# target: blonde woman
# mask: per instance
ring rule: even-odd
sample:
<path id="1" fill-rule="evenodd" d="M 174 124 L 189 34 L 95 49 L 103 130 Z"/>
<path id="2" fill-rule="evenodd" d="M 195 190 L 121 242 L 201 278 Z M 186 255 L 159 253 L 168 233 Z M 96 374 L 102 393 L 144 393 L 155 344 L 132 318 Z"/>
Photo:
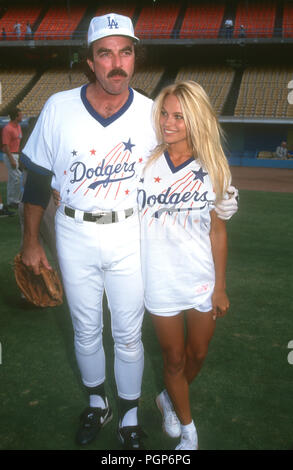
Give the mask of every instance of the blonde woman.
<path id="1" fill-rule="evenodd" d="M 231 179 L 229 167 L 221 145 L 221 131 L 215 114 L 206 94 L 200 85 L 190 80 L 176 83 L 162 90 L 154 103 L 153 116 L 158 144 L 146 166 L 138 193 L 138 201 L 140 209 L 142 263 L 145 293 L 145 305 L 151 315 L 163 355 L 165 390 L 157 397 L 156 402 L 163 416 L 163 429 L 172 437 L 182 436 L 176 450 L 194 450 L 198 448 L 197 432 L 191 414 L 189 398 L 189 386 L 200 370 L 208 351 L 208 345 L 214 333 L 217 318 L 225 315 L 229 307 L 225 278 L 227 251 L 227 239 L 225 222 L 216 216 L 215 205 L 226 197 Z M 184 328 L 185 319 L 187 330 L 185 339 Z"/>

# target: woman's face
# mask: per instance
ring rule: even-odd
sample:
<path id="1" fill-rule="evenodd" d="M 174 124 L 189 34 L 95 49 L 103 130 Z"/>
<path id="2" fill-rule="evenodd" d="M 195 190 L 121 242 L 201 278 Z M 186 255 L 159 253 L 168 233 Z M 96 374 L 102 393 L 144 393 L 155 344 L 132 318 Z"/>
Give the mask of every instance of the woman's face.
<path id="1" fill-rule="evenodd" d="M 187 133 L 185 124 L 180 103 L 175 95 L 170 94 L 166 96 L 163 102 L 160 118 L 160 125 L 165 144 L 174 144 L 186 142 L 187 145 Z"/>

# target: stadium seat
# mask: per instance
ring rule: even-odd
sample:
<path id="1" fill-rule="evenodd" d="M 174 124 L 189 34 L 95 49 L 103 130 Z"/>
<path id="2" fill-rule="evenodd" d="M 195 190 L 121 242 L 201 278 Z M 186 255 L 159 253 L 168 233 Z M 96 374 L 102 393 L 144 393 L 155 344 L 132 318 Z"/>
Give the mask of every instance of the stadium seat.
<path id="1" fill-rule="evenodd" d="M 242 0 L 238 2 L 234 27 L 234 37 L 238 37 L 240 32 L 240 26 L 243 25 L 244 27 L 246 37 L 254 37 L 252 38 L 261 37 L 272 37 L 274 29 L 276 10 L 276 2 L 271 0 L 257 0 L 249 2 Z"/>
<path id="2" fill-rule="evenodd" d="M 37 72 L 34 68 L 24 68 L 20 67 L 12 69 L 6 69 L 6 70 L 2 67 L 0 71 L 0 79 L 2 90 L 2 100 L 0 104 L 0 115 L 2 114 L 6 107 L 10 105 L 29 83 Z"/>
<path id="3" fill-rule="evenodd" d="M 288 38 L 292 38 L 293 36 L 293 3 L 288 1 L 284 3 L 283 18 L 283 26 L 282 24 L 283 30 L 283 37 Z"/>
<path id="4" fill-rule="evenodd" d="M 195 6 L 193 2 L 188 2 L 187 7 L 180 31 L 180 38 L 217 38 L 223 18 L 225 7 L 225 2 L 196 2 Z"/>
<path id="5" fill-rule="evenodd" d="M 179 5 L 171 2 L 167 6 L 163 4 L 158 8 L 155 3 L 151 6 L 147 6 L 143 8 L 138 18 L 135 29 L 135 33 L 139 38 L 143 39 L 166 38 L 170 38 L 178 16 L 180 7 Z"/>
<path id="6" fill-rule="evenodd" d="M 273 67 L 267 66 L 265 67 L 250 67 L 246 69 L 243 75 L 238 97 L 234 113 L 235 116 L 274 118 L 291 117 L 292 107 L 288 102 L 288 90 L 287 86 L 290 80 L 293 76 L 293 67 Z"/>
<path id="7" fill-rule="evenodd" d="M 72 5 L 70 10 L 65 7 L 56 6 L 52 6 L 48 11 L 39 26 L 34 36 L 36 40 L 53 39 L 57 40 L 70 39 L 82 18 L 86 10 L 86 6 L 82 6 Z"/>
<path id="8" fill-rule="evenodd" d="M 9 6 L 7 10 L 4 14 L 0 20 L 0 30 L 5 29 L 7 40 L 16 40 L 17 38 L 14 28 L 15 23 L 19 22 L 21 26 L 21 35 L 19 39 L 24 39 L 25 37 L 26 25 L 28 21 L 32 27 L 36 21 L 41 11 L 41 6 L 37 6 L 31 5 L 28 1 L 26 7 L 16 6 Z"/>
<path id="9" fill-rule="evenodd" d="M 26 116 L 35 116 L 39 114 L 47 99 L 54 93 L 74 88 L 80 86 L 85 83 L 87 83 L 87 79 L 83 72 L 75 71 L 70 71 L 61 67 L 59 68 L 51 69 L 43 74 L 36 84 L 19 104 L 19 106 L 23 111 Z"/>
<path id="10" fill-rule="evenodd" d="M 153 98 L 153 94 L 161 79 L 164 71 L 164 66 L 148 66 L 148 67 L 137 70 L 134 75 L 131 81 L 130 85 L 134 88 L 145 93 L 148 97 Z"/>
<path id="11" fill-rule="evenodd" d="M 232 84 L 235 73 L 231 67 L 207 66 L 191 66 L 187 67 L 183 67 L 179 70 L 175 81 L 177 82 L 181 80 L 193 80 L 200 84 L 205 90 L 209 97 L 217 115 L 220 115 L 223 109 L 224 105 Z"/>
<path id="12" fill-rule="evenodd" d="M 110 6 L 105 4 L 98 7 L 97 8 L 93 16 L 99 16 L 104 15 L 110 12 L 110 11 L 119 14 L 127 16 L 133 19 L 134 14 L 135 10 L 135 5 L 130 2 L 125 2 L 123 3 L 122 1 L 118 3 L 112 3 L 112 1 Z"/>

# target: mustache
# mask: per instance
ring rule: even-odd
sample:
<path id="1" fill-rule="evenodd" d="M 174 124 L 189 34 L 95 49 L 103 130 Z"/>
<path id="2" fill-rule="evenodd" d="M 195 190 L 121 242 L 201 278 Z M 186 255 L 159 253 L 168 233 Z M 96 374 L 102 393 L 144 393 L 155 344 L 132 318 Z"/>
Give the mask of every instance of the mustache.
<path id="1" fill-rule="evenodd" d="M 125 71 L 119 68 L 114 68 L 116 69 L 111 70 L 107 76 L 107 78 L 110 78 L 117 75 L 119 76 L 126 77 L 128 76 Z"/>

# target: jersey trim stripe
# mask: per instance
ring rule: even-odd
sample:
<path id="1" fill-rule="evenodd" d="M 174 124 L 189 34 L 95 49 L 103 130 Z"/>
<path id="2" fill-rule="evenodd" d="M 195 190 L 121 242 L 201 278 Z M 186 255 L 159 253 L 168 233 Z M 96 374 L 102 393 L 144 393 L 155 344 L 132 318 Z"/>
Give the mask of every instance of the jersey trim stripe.
<path id="1" fill-rule="evenodd" d="M 130 87 L 129 90 L 129 94 L 128 98 L 126 102 L 119 111 L 108 118 L 103 118 L 91 105 L 86 97 L 86 90 L 89 84 L 87 84 L 81 87 L 81 99 L 85 107 L 91 116 L 100 123 L 103 127 L 107 127 L 115 121 L 125 113 L 131 105 L 133 101 L 134 93 L 133 95 L 133 91 Z"/>
<path id="2" fill-rule="evenodd" d="M 167 150 L 164 153 L 167 163 L 172 173 L 175 173 L 179 171 L 189 164 L 194 161 L 194 158 L 192 157 L 180 165 L 175 167 L 171 160 L 170 156 Z"/>

